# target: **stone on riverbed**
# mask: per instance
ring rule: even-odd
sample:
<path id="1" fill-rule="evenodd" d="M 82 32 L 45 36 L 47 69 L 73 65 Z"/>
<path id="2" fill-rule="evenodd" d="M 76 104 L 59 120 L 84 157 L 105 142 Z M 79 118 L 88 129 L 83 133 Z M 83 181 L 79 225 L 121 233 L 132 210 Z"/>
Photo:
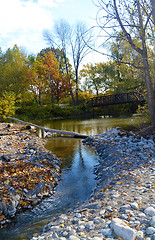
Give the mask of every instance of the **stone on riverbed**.
<path id="1" fill-rule="evenodd" d="M 153 216 L 150 220 L 150 225 L 155 228 L 155 216 Z"/>
<path id="2" fill-rule="evenodd" d="M 128 226 L 127 224 L 120 219 L 118 218 L 114 218 L 111 222 L 111 227 L 113 231 L 114 229 L 115 234 L 119 237 L 123 238 L 123 240 L 135 240 L 136 238 L 136 231 Z"/>
<path id="3" fill-rule="evenodd" d="M 147 215 L 151 216 L 155 216 L 155 208 L 151 207 L 149 207 L 145 209 L 144 213 Z"/>

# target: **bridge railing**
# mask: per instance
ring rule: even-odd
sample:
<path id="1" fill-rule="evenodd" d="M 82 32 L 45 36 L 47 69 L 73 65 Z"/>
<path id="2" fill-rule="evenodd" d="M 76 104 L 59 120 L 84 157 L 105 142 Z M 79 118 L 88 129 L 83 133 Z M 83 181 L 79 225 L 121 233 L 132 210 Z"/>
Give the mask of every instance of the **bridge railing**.
<path id="1" fill-rule="evenodd" d="M 144 98 L 140 93 L 136 92 L 131 92 L 129 93 L 123 93 L 112 95 L 108 95 L 100 96 L 92 98 L 91 98 L 89 102 L 90 102 L 92 106 L 99 106 L 110 105 L 119 104 L 135 102 L 144 102 L 145 100 Z"/>

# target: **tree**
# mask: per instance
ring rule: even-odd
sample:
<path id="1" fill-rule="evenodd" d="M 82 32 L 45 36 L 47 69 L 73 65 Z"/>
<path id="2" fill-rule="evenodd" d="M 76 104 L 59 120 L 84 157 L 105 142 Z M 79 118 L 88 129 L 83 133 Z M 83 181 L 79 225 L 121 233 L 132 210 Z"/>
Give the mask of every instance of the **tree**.
<path id="1" fill-rule="evenodd" d="M 34 93 L 36 99 L 37 99 L 37 95 L 39 95 L 39 103 L 42 107 L 42 95 L 44 94 L 48 95 L 49 93 L 51 97 L 51 103 L 53 104 L 56 100 L 58 104 L 60 98 L 64 97 L 68 92 L 69 88 L 70 90 L 70 86 L 67 82 L 67 78 L 66 80 L 65 75 L 62 75 L 59 68 L 59 64 L 53 52 L 51 51 L 41 51 L 41 53 L 37 55 L 36 59 L 31 57 L 31 69 L 30 74 L 32 81 L 31 88 Z"/>
<path id="2" fill-rule="evenodd" d="M 16 103 L 16 97 L 14 92 L 7 92 L 5 91 L 2 95 L 0 99 L 0 115 L 3 120 L 4 120 L 9 116 L 14 116 L 15 114 L 15 112 L 17 108 L 15 105 Z"/>
<path id="3" fill-rule="evenodd" d="M 78 106 L 78 101 L 79 81 L 79 67 L 82 61 L 86 55 L 90 52 L 90 47 L 89 49 L 88 45 L 92 46 L 92 34 L 87 28 L 85 24 L 81 22 L 78 22 L 75 26 L 71 26 L 69 23 L 62 19 L 54 24 L 54 35 L 46 31 L 44 34 L 45 38 L 50 44 L 52 47 L 56 47 L 55 46 L 63 51 L 63 55 L 66 66 L 66 70 L 67 74 L 70 74 L 68 65 L 67 60 L 67 56 L 69 56 L 71 52 L 74 67 L 75 75 L 75 81 L 76 89 L 75 91 L 76 99 L 74 99 L 73 94 L 73 90 L 71 89 L 70 93 L 72 97 L 73 103 L 76 103 Z"/>
<path id="4" fill-rule="evenodd" d="M 28 72 L 29 70 L 26 57 L 24 53 L 20 51 L 20 50 L 16 44 L 11 50 L 10 48 L 4 53 L 1 52 L 0 57 L 0 84 L 0 93 L 1 97 L 3 93 L 5 90 L 6 92 L 10 92 L 10 91 L 15 93 L 16 99 L 20 100 L 24 98 L 26 92 L 28 91 L 29 87 L 29 83 Z"/>
<path id="5" fill-rule="evenodd" d="M 71 27 L 69 23 L 63 19 L 58 20 L 60 21 L 55 22 L 52 34 L 50 31 L 44 31 L 44 36 L 45 40 L 49 43 L 58 61 L 60 62 L 58 51 L 62 53 L 63 61 L 64 61 L 65 69 L 64 69 L 67 75 L 68 82 L 70 85 L 74 85 L 72 83 L 72 73 L 68 58 L 67 59 L 67 55 L 69 51 L 70 39 L 71 31 Z M 71 87 L 70 92 L 70 94 L 72 98 L 73 106 L 75 103 L 74 97 L 73 95 L 73 91 Z M 61 63 L 60 66 L 62 66 Z M 64 71 L 63 72 L 64 74 Z"/>
<path id="6" fill-rule="evenodd" d="M 122 30 L 122 34 L 123 36 L 133 49 L 135 51 L 139 54 L 145 75 L 145 83 L 147 91 L 149 113 L 150 111 L 152 125 L 155 127 L 155 92 L 153 84 L 153 79 L 151 79 L 150 68 L 149 62 L 148 49 L 149 39 L 147 38 L 148 34 L 151 34 L 150 28 L 152 27 L 151 14 L 152 14 L 151 9 L 150 3 L 144 0 L 129 0 L 131 1 L 123 0 L 112 0 L 108 1 L 98 0 L 98 6 L 100 10 L 98 17 L 98 22 L 101 28 L 107 33 L 107 29 L 113 28 L 113 30 L 120 29 Z M 136 44 L 135 39 L 138 39 L 140 42 L 140 46 Z M 112 37 L 111 31 L 109 32 L 107 38 Z M 99 15 L 102 14 L 102 18 L 101 15 Z"/>
<path id="7" fill-rule="evenodd" d="M 115 90 L 115 86 L 113 86 L 113 82 L 115 81 L 115 75 L 116 77 L 115 70 L 115 69 L 111 61 L 106 63 L 100 63 L 90 64 L 84 65 L 84 67 L 80 72 L 82 78 L 83 76 L 84 80 L 84 89 L 89 92 L 92 93 L 96 93 L 94 94 L 98 95 L 101 93 L 103 94 L 107 92 L 108 91 L 113 91 Z"/>
<path id="8" fill-rule="evenodd" d="M 115 78 L 113 82 L 115 83 L 115 89 L 116 89 L 115 93 L 125 92 L 130 91 L 137 91 L 135 90 L 142 91 L 144 88 L 144 83 L 143 79 L 145 78 L 144 74 L 142 70 L 143 67 L 141 63 L 141 59 L 139 59 L 139 54 L 137 54 L 126 40 L 122 37 L 122 33 L 119 33 L 117 38 L 113 39 L 112 43 L 110 45 L 111 58 L 112 60 L 111 65 L 115 70 Z M 136 43 L 140 45 L 138 41 L 139 40 L 135 40 Z"/>
<path id="9" fill-rule="evenodd" d="M 152 14 L 154 21 L 154 26 L 155 24 L 155 1 L 153 0 L 151 0 L 152 10 Z"/>
<path id="10" fill-rule="evenodd" d="M 73 30 L 73 33 L 70 38 L 70 42 L 72 53 L 73 62 L 74 66 L 75 74 L 76 94 L 76 105 L 78 105 L 78 100 L 79 82 L 79 68 L 81 63 L 84 58 L 90 51 L 89 45 L 90 47 L 92 44 L 92 34 L 91 32 L 87 30 L 87 28 L 85 24 L 81 22 L 78 22 Z"/>

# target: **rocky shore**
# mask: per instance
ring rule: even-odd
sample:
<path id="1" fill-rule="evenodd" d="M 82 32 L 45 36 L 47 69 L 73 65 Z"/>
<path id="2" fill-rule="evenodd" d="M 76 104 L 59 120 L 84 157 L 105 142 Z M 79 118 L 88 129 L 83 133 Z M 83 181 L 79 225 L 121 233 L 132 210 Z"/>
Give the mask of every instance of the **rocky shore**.
<path id="1" fill-rule="evenodd" d="M 29 127 L 26 129 L 24 125 L 16 124 L 10 124 L 0 123 L 0 228 L 2 228 L 6 223 L 10 223 L 15 216 L 17 212 L 24 211 L 24 210 L 33 208 L 37 204 L 44 198 L 53 194 L 54 193 L 54 189 L 58 182 L 60 177 L 60 166 L 61 162 L 58 158 L 44 148 L 45 141 L 32 134 L 32 129 Z"/>
<path id="2" fill-rule="evenodd" d="M 49 224 L 44 228 L 41 234 L 32 238 L 34 240 L 48 239 L 71 240 L 101 240 L 105 239 L 110 240 L 116 239 L 131 240 L 155 240 L 155 145 L 154 136 L 147 137 L 147 139 L 139 135 L 116 128 L 104 134 L 93 136 L 83 140 L 83 144 L 85 144 L 92 148 L 95 148 L 100 158 L 100 160 L 94 171 L 98 180 L 98 184 L 90 198 L 90 199 L 81 205 L 77 205 L 74 209 L 66 214 L 62 214 L 53 218 Z"/>

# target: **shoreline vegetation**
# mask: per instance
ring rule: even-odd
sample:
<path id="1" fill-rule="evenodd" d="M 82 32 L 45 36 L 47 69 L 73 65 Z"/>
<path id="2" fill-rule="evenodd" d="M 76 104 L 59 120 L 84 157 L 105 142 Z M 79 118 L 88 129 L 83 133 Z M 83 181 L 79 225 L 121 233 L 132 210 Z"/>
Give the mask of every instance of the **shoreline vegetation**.
<path id="1" fill-rule="evenodd" d="M 155 178 L 155 170 L 154 166 L 155 162 L 155 129 L 149 126 L 142 129 L 138 129 L 135 133 L 129 132 L 119 129 L 115 129 L 105 134 L 99 135 L 83 140 L 83 143 L 95 148 L 100 157 L 101 161 L 96 167 L 95 172 L 98 181 L 98 185 L 94 192 L 88 201 L 81 206 L 76 206 L 74 213 L 69 213 L 62 219 L 60 215 L 57 220 L 53 220 L 49 225 L 44 228 L 45 232 L 39 236 L 32 237 L 34 240 L 39 239 L 45 239 L 50 236 L 53 240 L 55 235 L 59 239 L 92 239 L 96 240 L 105 239 L 108 235 L 99 232 L 101 227 L 96 229 L 96 223 L 92 223 L 92 218 L 95 218 L 97 209 L 104 212 L 103 214 L 98 216 L 100 224 L 103 222 L 102 229 L 109 229 L 109 235 L 110 239 L 115 239 L 114 230 L 110 226 L 111 220 L 119 217 L 118 208 L 120 204 L 124 205 L 136 202 L 138 205 L 139 214 L 149 207 L 152 207 L 155 215 L 155 183 L 153 182 Z M 61 173 L 60 166 L 61 162 L 58 158 L 44 148 L 45 140 L 35 136 L 35 130 L 31 129 L 26 129 L 23 125 L 14 123 L 12 124 L 0 123 L 0 136 L 1 140 L 0 151 L 0 169 L 1 173 L 0 200 L 0 223 L 2 228 L 6 224 L 11 222 L 17 212 L 21 212 L 26 209 L 31 209 L 44 198 L 53 194 L 55 186 L 59 182 Z M 145 231 L 150 227 L 149 223 L 151 216 L 146 216 L 144 224 L 132 227 L 130 223 L 125 222 L 129 228 L 133 229 L 133 238 L 121 238 L 131 240 L 136 238 L 135 231 L 144 236 L 136 239 L 147 239 L 152 240 L 155 232 L 149 235 Z M 78 220 L 83 221 L 82 212 L 87 212 L 91 217 L 87 217 L 86 223 L 91 222 L 89 227 L 84 226 L 77 232 L 77 225 Z M 113 206 L 112 199 L 109 194 L 116 193 L 115 199 L 117 203 L 119 198 L 123 199 L 117 206 Z M 126 218 L 131 219 L 133 217 L 131 212 L 126 213 Z M 60 226 L 57 230 L 53 227 L 56 222 Z M 73 216 L 77 219 L 76 224 L 72 224 Z M 144 185 L 150 182 L 150 187 L 145 189 Z M 112 163 L 115 166 L 112 171 L 112 176 L 110 171 Z M 132 190 L 136 194 L 137 200 L 131 194 Z M 68 224 L 74 231 L 66 230 Z M 145 193 L 135 190 L 137 186 Z M 107 160 L 107 166 L 104 165 L 103 159 Z M 137 152 L 142 152 L 138 159 Z M 62 232 L 66 232 L 66 236 L 63 236 Z M 94 226 L 91 230 L 91 224 L 95 224 Z M 117 161 L 115 156 L 113 159 L 113 155 L 117 155 Z M 137 180 L 133 179 L 137 174 Z M 134 149 L 134 144 L 138 147 Z M 110 161 L 108 156 L 112 156 Z M 103 169 L 107 167 L 107 172 Z M 147 198 L 148 194 L 152 198 Z M 109 205 L 111 210 L 107 210 Z M 97 206 L 92 208 L 90 205 Z M 114 220 L 113 227 L 116 225 Z M 145 201 L 143 204 L 143 195 Z M 120 139 L 124 139 L 122 143 Z M 131 192 L 128 194 L 129 188 Z M 128 142 L 130 143 L 127 147 Z"/>

